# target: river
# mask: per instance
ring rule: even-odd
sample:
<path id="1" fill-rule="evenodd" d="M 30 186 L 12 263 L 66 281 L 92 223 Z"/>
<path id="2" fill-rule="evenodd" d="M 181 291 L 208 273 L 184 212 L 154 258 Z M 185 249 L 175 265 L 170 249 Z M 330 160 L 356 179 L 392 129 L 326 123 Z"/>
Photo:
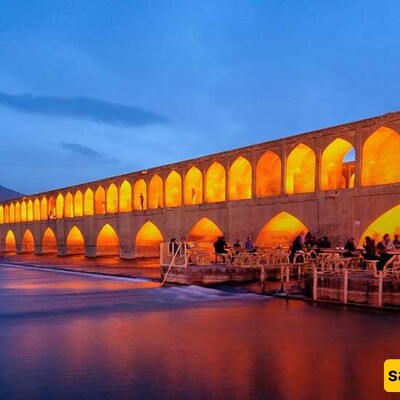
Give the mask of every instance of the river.
<path id="1" fill-rule="evenodd" d="M 206 288 L 173 286 L 160 288 L 159 283 L 144 279 L 127 279 L 3 266 L 0 270 L 0 399 L 207 399 L 373 399 L 396 398 L 383 391 L 383 361 L 388 358 L 400 358 L 400 314 L 334 306 L 316 305 L 299 301 L 287 301 L 249 293 L 239 293 Z"/>

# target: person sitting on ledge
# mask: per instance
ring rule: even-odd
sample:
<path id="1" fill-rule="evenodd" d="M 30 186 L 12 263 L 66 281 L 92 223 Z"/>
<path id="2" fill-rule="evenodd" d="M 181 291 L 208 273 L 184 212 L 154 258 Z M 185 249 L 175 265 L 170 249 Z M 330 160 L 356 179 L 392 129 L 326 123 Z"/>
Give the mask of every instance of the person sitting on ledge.
<path id="1" fill-rule="evenodd" d="M 254 243 L 252 242 L 250 237 L 247 237 L 247 239 L 244 245 L 245 249 L 250 252 L 254 252 L 256 251 L 256 247 L 252 244 Z"/>
<path id="2" fill-rule="evenodd" d="M 399 234 L 395 234 L 394 237 L 393 244 L 396 249 L 400 249 L 400 236 Z"/>
<path id="3" fill-rule="evenodd" d="M 225 240 L 224 236 L 220 236 L 214 244 L 213 244 L 216 255 L 216 263 L 217 261 L 217 255 L 226 254 L 229 252 L 226 250 L 227 244 Z"/>
<path id="4" fill-rule="evenodd" d="M 390 239 L 390 235 L 387 233 L 383 235 L 383 240 L 378 243 L 377 246 L 376 251 L 379 258 L 379 262 L 377 266 L 378 270 L 383 270 L 383 268 L 387 262 L 392 256 L 391 254 L 387 254 L 388 251 L 395 250 L 393 243 Z"/>
<path id="5" fill-rule="evenodd" d="M 321 248 L 331 248 L 331 244 L 327 236 L 323 236 L 322 240 L 320 242 L 318 247 Z"/>
<path id="6" fill-rule="evenodd" d="M 344 247 L 345 250 L 348 250 L 342 255 L 345 257 L 353 257 L 357 255 L 357 252 L 356 247 L 354 241 L 354 237 L 349 237 Z"/>

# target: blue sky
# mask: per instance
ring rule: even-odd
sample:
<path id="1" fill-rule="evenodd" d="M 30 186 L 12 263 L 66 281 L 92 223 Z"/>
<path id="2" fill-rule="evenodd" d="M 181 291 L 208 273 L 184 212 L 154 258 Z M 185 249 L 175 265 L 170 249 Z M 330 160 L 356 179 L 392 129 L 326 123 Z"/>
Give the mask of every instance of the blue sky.
<path id="1" fill-rule="evenodd" d="M 400 109 L 400 23 L 400 1 L 339 0 L 201 1 L 69 0 L 0 2 L 0 118 L 2 122 L 0 133 L 0 184 L 25 193 L 34 193 L 142 169 L 365 118 Z"/>

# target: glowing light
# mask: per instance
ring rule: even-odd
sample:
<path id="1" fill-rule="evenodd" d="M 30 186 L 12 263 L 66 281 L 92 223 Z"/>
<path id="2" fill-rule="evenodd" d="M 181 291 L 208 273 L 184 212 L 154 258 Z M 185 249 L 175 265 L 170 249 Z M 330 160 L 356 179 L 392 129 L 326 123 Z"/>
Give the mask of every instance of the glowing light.
<path id="1" fill-rule="evenodd" d="M 141 228 L 138 233 L 136 237 L 135 244 L 135 252 L 136 256 L 141 257 L 159 257 L 160 253 L 160 244 L 163 240 L 163 237 L 160 231 L 154 223 L 147 221 Z"/>
<path id="2" fill-rule="evenodd" d="M 124 180 L 120 187 L 119 198 L 119 211 L 122 212 L 128 212 L 132 211 L 132 190 L 131 185 L 128 181 Z"/>
<path id="3" fill-rule="evenodd" d="M 225 201 L 226 197 L 226 175 L 225 170 L 223 166 L 217 162 L 214 162 L 207 171 L 206 176 L 206 202 L 211 203 L 216 202 L 220 202 Z"/>
<path id="4" fill-rule="evenodd" d="M 41 200 L 40 212 L 40 216 L 41 220 L 47 220 L 49 213 L 48 215 L 47 201 L 46 197 L 43 197 Z"/>
<path id="5" fill-rule="evenodd" d="M 51 196 L 48 201 L 48 209 L 47 213 L 48 217 L 53 218 L 54 218 L 56 214 L 55 211 L 55 201 L 54 196 Z M 47 217 L 46 218 L 47 220 Z"/>
<path id="6" fill-rule="evenodd" d="M 73 197 L 71 193 L 69 191 L 65 197 L 65 216 L 66 218 L 70 218 L 74 217 L 73 201 Z"/>
<path id="7" fill-rule="evenodd" d="M 3 206 L 0 205 L 0 224 L 4 224 L 4 210 Z"/>
<path id="8" fill-rule="evenodd" d="M 287 159 L 286 188 L 286 193 L 288 194 L 314 192 L 315 188 L 315 155 L 311 148 L 303 144 L 299 144 L 289 155 Z"/>
<path id="9" fill-rule="evenodd" d="M 33 221 L 33 202 L 30 198 L 27 204 L 27 220 L 29 221 Z"/>
<path id="10" fill-rule="evenodd" d="M 79 190 L 77 190 L 76 194 L 75 192 L 73 208 L 75 218 L 76 217 L 82 217 L 83 215 L 83 196 L 81 191 Z"/>
<path id="11" fill-rule="evenodd" d="M 35 248 L 34 239 L 32 232 L 28 229 L 27 229 L 24 234 L 22 240 L 22 252 L 33 252 Z"/>
<path id="12" fill-rule="evenodd" d="M 147 208 L 147 188 L 146 183 L 143 179 L 139 179 L 139 180 L 135 182 L 134 189 L 134 210 L 146 210 Z"/>
<path id="13" fill-rule="evenodd" d="M 23 222 L 27 221 L 27 209 L 25 200 L 23 200 L 21 204 L 21 221 Z"/>
<path id="14" fill-rule="evenodd" d="M 281 160 L 278 155 L 271 151 L 266 151 L 258 161 L 256 169 L 256 196 L 258 197 L 275 196 L 281 194 Z"/>
<path id="15" fill-rule="evenodd" d="M 118 211 L 118 190 L 115 184 L 113 183 L 111 184 L 110 184 L 107 190 L 107 213 L 117 213 Z"/>
<path id="16" fill-rule="evenodd" d="M 195 242 L 197 247 L 207 252 L 213 252 L 213 244 L 217 239 L 218 237 L 223 235 L 221 229 L 211 220 L 205 217 L 203 217 L 193 226 L 189 233 L 187 241 L 191 242 Z"/>
<path id="17" fill-rule="evenodd" d="M 101 186 L 99 186 L 96 191 L 95 194 L 95 204 L 94 208 L 95 214 L 105 214 L 106 210 L 106 197 L 104 188 Z"/>
<path id="18" fill-rule="evenodd" d="M 260 231 L 256 240 L 258 245 L 270 247 L 280 246 L 287 246 L 291 245 L 295 237 L 303 230 L 305 234 L 308 230 L 307 228 L 299 219 L 288 213 L 284 212 L 280 212 L 267 223 L 264 226 Z"/>
<path id="19" fill-rule="evenodd" d="M 251 199 L 252 187 L 252 170 L 250 162 L 246 158 L 239 156 L 234 162 L 230 168 L 229 173 L 229 200 Z"/>
<path id="20" fill-rule="evenodd" d="M 399 155 L 400 141 L 400 136 L 392 129 L 385 127 L 381 127 L 369 136 L 369 137 L 364 144 L 362 154 L 362 165 L 361 186 L 367 186 L 378 185 L 395 183 L 400 181 Z"/>
<path id="21" fill-rule="evenodd" d="M 85 252 L 85 244 L 83 236 L 80 230 L 75 226 L 73 226 L 69 233 L 67 237 L 66 243 L 67 249 L 67 254 L 84 254 Z"/>
<path id="22" fill-rule="evenodd" d="M 149 186 L 149 208 L 151 209 L 162 208 L 163 206 L 163 182 L 159 175 L 154 175 L 151 180 Z"/>
<path id="23" fill-rule="evenodd" d="M 12 202 L 10 205 L 9 211 L 9 215 L 10 223 L 14 223 L 15 221 L 15 216 L 14 205 Z"/>
<path id="24" fill-rule="evenodd" d="M 9 230 L 5 238 L 5 251 L 8 252 L 15 252 L 16 250 L 16 242 L 14 233 L 10 230 Z"/>
<path id="25" fill-rule="evenodd" d="M 94 213 L 94 198 L 93 191 L 89 188 L 85 191 L 84 198 L 84 215 L 86 216 L 93 215 Z"/>
<path id="26" fill-rule="evenodd" d="M 15 222 L 21 222 L 21 211 L 19 202 L 17 202 L 15 206 Z"/>
<path id="27" fill-rule="evenodd" d="M 48 227 L 45 231 L 42 240 L 42 251 L 45 255 L 47 253 L 56 254 L 57 252 L 57 246 L 56 237 L 54 233 L 51 228 Z"/>
<path id="28" fill-rule="evenodd" d="M 343 164 L 344 158 L 349 151 L 353 148 L 351 144 L 345 140 L 337 138 L 326 147 L 322 154 L 321 163 L 321 190 L 331 190 L 343 188 L 347 187 L 346 181 L 343 175 Z"/>
<path id="29" fill-rule="evenodd" d="M 9 223 L 10 222 L 9 215 L 9 208 L 8 203 L 6 206 L 5 204 L 4 211 L 4 219 L 5 223 Z"/>
<path id="30" fill-rule="evenodd" d="M 203 196 L 203 189 L 202 174 L 198 168 L 192 166 L 187 173 L 185 177 L 184 184 L 184 204 L 187 205 L 201 204 Z"/>
<path id="31" fill-rule="evenodd" d="M 56 203 L 56 217 L 59 218 L 63 218 L 64 214 L 64 199 L 61 193 L 57 196 Z"/>
<path id="32" fill-rule="evenodd" d="M 101 230 L 98 235 L 96 244 L 97 248 L 97 255 L 119 255 L 119 240 L 117 235 L 114 229 L 107 223 Z"/>
<path id="33" fill-rule="evenodd" d="M 33 214 L 35 222 L 40 220 L 40 203 L 39 199 L 36 198 L 34 202 L 33 209 Z"/>
<path id="34" fill-rule="evenodd" d="M 165 203 L 166 207 L 177 207 L 182 205 L 182 180 L 180 175 L 175 171 L 171 171 L 166 180 Z"/>

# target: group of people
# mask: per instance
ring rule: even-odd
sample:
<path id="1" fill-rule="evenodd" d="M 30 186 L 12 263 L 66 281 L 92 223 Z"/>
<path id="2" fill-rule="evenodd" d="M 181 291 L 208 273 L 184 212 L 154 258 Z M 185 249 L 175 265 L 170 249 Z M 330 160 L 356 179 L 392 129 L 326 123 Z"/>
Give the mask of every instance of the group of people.
<path id="1" fill-rule="evenodd" d="M 383 237 L 382 240 L 375 244 L 375 240 L 368 236 L 365 237 L 365 241 L 363 245 L 364 249 L 364 260 L 378 260 L 377 269 L 382 270 L 387 261 L 393 256 L 390 254 L 388 252 L 400 249 L 400 235 L 395 233 L 393 242 L 390 237 L 390 234 L 386 233 Z"/>
<path id="2" fill-rule="evenodd" d="M 290 262 L 293 263 L 296 253 L 303 251 L 307 249 L 313 249 L 315 248 L 318 252 L 318 249 L 331 248 L 331 243 L 327 235 L 317 239 L 316 237 L 312 235 L 309 230 L 305 235 L 305 231 L 301 231 L 299 235 L 295 238 L 292 244 L 290 253 L 289 258 Z"/>
<path id="3" fill-rule="evenodd" d="M 226 241 L 224 236 L 219 236 L 214 244 L 213 243 L 215 253 L 216 255 L 221 254 L 231 254 L 230 261 L 233 262 L 236 255 L 242 250 L 248 251 L 253 253 L 257 251 L 257 249 L 254 245 L 250 237 L 247 238 L 243 245 L 242 244 L 239 239 L 235 239 L 232 245 L 233 246 L 229 246 Z M 233 256 L 229 251 L 231 248 L 233 251 Z"/>

